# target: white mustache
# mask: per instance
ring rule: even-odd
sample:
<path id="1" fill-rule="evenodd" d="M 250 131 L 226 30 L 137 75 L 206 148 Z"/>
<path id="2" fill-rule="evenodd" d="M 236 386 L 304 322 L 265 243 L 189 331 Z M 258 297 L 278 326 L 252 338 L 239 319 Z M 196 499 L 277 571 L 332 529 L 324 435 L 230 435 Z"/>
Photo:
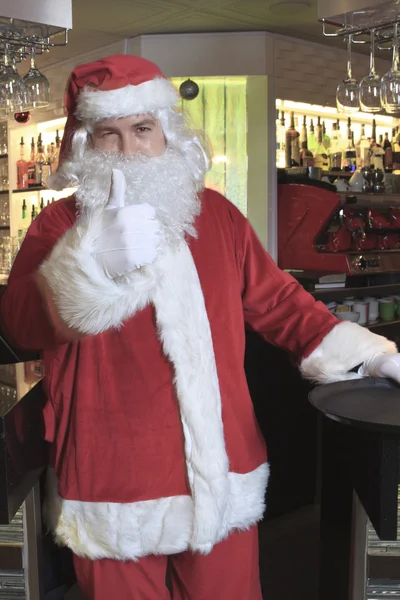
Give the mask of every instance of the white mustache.
<path id="1" fill-rule="evenodd" d="M 157 217 L 164 226 L 167 236 L 173 239 L 180 239 L 184 234 L 195 235 L 194 222 L 200 211 L 200 201 L 198 197 L 198 185 L 184 156 L 174 150 L 168 149 L 163 155 L 158 157 L 148 157 L 141 154 L 133 157 L 124 157 L 119 155 L 91 150 L 87 151 L 81 168 L 80 185 L 76 195 L 80 209 L 87 214 L 92 210 L 106 204 L 108 200 L 111 182 L 112 169 L 120 169 L 126 178 L 126 204 L 148 203 L 155 207 Z"/>

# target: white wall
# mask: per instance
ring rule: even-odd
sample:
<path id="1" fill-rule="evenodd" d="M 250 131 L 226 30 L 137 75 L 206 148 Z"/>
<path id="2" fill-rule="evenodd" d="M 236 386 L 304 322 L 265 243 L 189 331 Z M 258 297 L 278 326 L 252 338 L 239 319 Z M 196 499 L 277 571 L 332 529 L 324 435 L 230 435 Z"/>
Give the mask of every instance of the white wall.
<path id="1" fill-rule="evenodd" d="M 264 32 L 240 32 L 238 33 L 216 33 L 153 35 L 147 35 L 131 40 L 129 48 L 130 53 L 140 55 L 151 61 L 156 62 L 167 76 L 186 76 L 190 77 L 197 76 L 272 75 L 274 66 L 273 58 L 274 37 Z"/>

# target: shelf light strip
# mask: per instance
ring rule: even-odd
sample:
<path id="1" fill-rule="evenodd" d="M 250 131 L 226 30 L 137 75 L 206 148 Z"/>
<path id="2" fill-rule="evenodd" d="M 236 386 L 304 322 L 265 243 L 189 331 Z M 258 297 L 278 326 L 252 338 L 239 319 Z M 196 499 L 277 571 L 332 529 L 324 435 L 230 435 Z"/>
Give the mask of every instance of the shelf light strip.
<path id="1" fill-rule="evenodd" d="M 342 121 L 346 121 L 348 116 L 351 116 L 352 122 L 371 124 L 374 118 L 378 125 L 387 126 L 392 126 L 392 124 L 397 124 L 397 120 L 389 116 L 377 114 L 370 114 L 361 112 L 350 115 L 343 114 L 339 114 L 334 107 L 323 106 L 278 99 L 276 101 L 276 108 L 285 111 L 293 111 L 299 113 L 306 114 L 310 116 L 324 116 L 333 120 L 339 119 Z"/>

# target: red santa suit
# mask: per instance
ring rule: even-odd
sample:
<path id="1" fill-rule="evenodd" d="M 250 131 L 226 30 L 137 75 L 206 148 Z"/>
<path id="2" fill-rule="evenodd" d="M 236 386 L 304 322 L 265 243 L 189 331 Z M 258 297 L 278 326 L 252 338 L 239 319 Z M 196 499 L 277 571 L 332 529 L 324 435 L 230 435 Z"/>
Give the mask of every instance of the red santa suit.
<path id="1" fill-rule="evenodd" d="M 320 382 L 355 376 L 349 370 L 380 352 L 396 352 L 395 344 L 352 323 L 339 323 L 321 302 L 316 302 L 291 276 L 279 270 L 262 246 L 246 218 L 228 200 L 208 188 L 201 194 L 201 213 L 195 223 L 197 238 L 187 236 L 175 247 L 164 248 L 154 264 L 137 271 L 121 283 L 109 279 L 90 253 L 97 225 L 77 222 L 74 196 L 46 207 L 32 224 L 13 267 L 1 304 L 2 324 L 12 340 L 23 348 L 42 349 L 45 364 L 47 401 L 44 411 L 47 439 L 51 445 L 51 486 L 47 507 L 47 519 L 59 543 L 69 546 L 76 555 L 88 559 L 134 560 L 155 555 L 174 555 L 188 551 L 212 556 L 214 546 L 237 531 L 249 530 L 262 518 L 269 469 L 264 441 L 257 425 L 243 367 L 246 326 L 260 333 L 269 343 L 286 349 L 297 361 L 305 376 Z M 69 343 L 52 321 L 33 278 L 38 269 L 45 276 L 62 320 L 86 336 Z"/>

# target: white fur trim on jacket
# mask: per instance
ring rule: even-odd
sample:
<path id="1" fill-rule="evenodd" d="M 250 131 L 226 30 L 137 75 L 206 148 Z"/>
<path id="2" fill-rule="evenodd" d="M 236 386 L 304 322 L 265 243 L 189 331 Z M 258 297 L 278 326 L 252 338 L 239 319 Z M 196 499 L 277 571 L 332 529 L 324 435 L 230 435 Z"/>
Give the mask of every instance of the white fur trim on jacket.
<path id="1" fill-rule="evenodd" d="M 228 500 L 228 477 L 229 466 L 225 446 L 221 409 L 221 400 L 210 326 L 200 283 L 194 261 L 188 246 L 185 242 L 174 255 L 171 264 L 164 263 L 161 267 L 164 275 L 152 298 L 155 308 L 159 337 L 162 342 L 165 353 L 175 367 L 175 385 L 185 437 L 185 451 L 187 468 L 194 504 L 194 526 L 192 534 L 191 546 L 207 551 L 215 542 L 225 513 Z"/>
<path id="2" fill-rule="evenodd" d="M 317 348 L 305 359 L 300 363 L 300 369 L 304 377 L 319 383 L 329 383 L 344 380 L 360 378 L 362 376 L 350 370 L 378 354 L 384 353 L 393 354 L 397 352 L 396 344 L 384 337 L 373 333 L 366 328 L 350 322 L 343 322 L 335 326 L 323 339 Z"/>
<path id="3" fill-rule="evenodd" d="M 122 88 L 108 91 L 97 90 L 94 88 L 85 88 L 81 90 L 78 99 L 78 104 L 75 116 L 82 121 L 94 119 L 95 120 L 100 120 L 112 118 L 118 118 L 142 114 L 147 114 L 158 109 L 169 108 L 176 104 L 178 100 L 178 94 L 171 82 L 166 79 L 160 77 L 137 85 L 128 85 Z"/>
<path id="4" fill-rule="evenodd" d="M 192 537 L 194 510 L 192 498 L 188 496 L 178 496 L 125 504 L 81 502 L 61 499 L 57 490 L 57 479 L 53 471 L 49 470 L 47 479 L 48 493 L 44 508 L 44 515 L 47 526 L 54 532 L 56 542 L 61 545 L 67 545 L 75 554 L 92 559 L 110 558 L 120 560 L 135 560 L 151 554 L 169 555 L 182 552 L 188 549 L 205 553 L 212 549 L 212 544 L 206 549 L 192 546 Z M 269 473 L 269 465 L 265 463 L 253 471 L 245 474 L 229 473 L 226 510 L 213 544 L 227 537 L 232 530 L 246 530 L 262 519 L 265 508 L 265 494 Z"/>

